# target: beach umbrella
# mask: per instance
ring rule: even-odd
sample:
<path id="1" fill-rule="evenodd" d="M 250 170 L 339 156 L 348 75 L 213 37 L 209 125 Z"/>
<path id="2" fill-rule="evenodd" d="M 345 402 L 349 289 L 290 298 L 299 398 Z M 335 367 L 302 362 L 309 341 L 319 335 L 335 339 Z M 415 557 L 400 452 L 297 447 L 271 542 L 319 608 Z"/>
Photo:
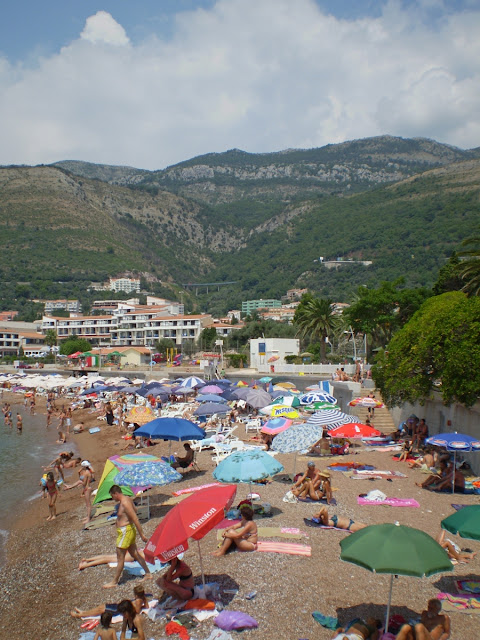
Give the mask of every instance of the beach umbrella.
<path id="1" fill-rule="evenodd" d="M 204 380 L 198 377 L 194 376 L 189 376 L 182 381 L 181 386 L 193 388 L 195 388 L 206 384 Z"/>
<path id="2" fill-rule="evenodd" d="M 480 450 L 480 441 L 472 436 L 455 432 L 450 433 L 441 433 L 430 437 L 425 440 L 425 443 L 431 445 L 445 448 L 449 451 L 454 453 L 454 472 L 456 468 L 456 451 L 464 451 L 471 452 Z M 452 475 L 452 493 L 454 493 L 455 483 L 455 471 Z"/>
<path id="3" fill-rule="evenodd" d="M 272 445 L 272 449 L 281 453 L 295 453 L 293 469 L 293 477 L 295 477 L 296 461 L 297 453 L 303 451 L 307 452 L 311 447 L 323 437 L 323 427 L 314 426 L 303 423 L 304 424 L 295 424 L 291 426 L 286 430 L 277 435 L 273 440 Z"/>
<path id="4" fill-rule="evenodd" d="M 228 401 L 237 400 L 237 396 L 236 398 L 235 393 L 236 392 L 231 389 L 227 388 L 222 392 L 221 397 Z"/>
<path id="5" fill-rule="evenodd" d="M 268 376 L 264 376 L 258 381 L 265 384 L 271 382 L 272 378 Z"/>
<path id="6" fill-rule="evenodd" d="M 299 407 L 301 404 L 300 400 L 296 396 L 292 395 L 286 395 L 284 396 L 277 396 L 271 404 L 270 406 L 280 405 L 292 407 Z"/>
<path id="7" fill-rule="evenodd" d="M 268 420 L 262 427 L 260 432 L 270 435 L 276 435 L 284 431 L 290 427 L 293 423 L 291 419 L 283 417 L 278 417 Z"/>
<path id="8" fill-rule="evenodd" d="M 150 407 L 143 407 L 139 406 L 137 407 L 133 407 L 128 413 L 125 418 L 126 422 L 131 423 L 135 423 L 140 425 L 144 425 L 154 419 L 155 415 L 153 411 Z"/>
<path id="9" fill-rule="evenodd" d="M 357 421 L 357 418 L 349 415 L 337 410 L 322 410 L 310 415 L 306 424 L 325 426 L 329 431 L 335 428 L 351 422 L 352 423 Z"/>
<path id="10" fill-rule="evenodd" d="M 147 543 L 145 549 L 145 559 L 153 565 L 157 556 L 163 562 L 167 562 L 188 549 L 188 541 L 191 537 L 198 542 L 198 547 L 203 586 L 205 581 L 200 545 L 199 541 L 224 518 L 225 510 L 229 509 L 233 502 L 236 492 L 236 485 L 226 485 L 205 488 L 194 492 L 171 509 L 162 520 Z"/>
<path id="11" fill-rule="evenodd" d="M 250 389 L 244 399 L 246 403 L 250 406 L 254 408 L 261 408 L 266 406 L 271 403 L 271 396 L 267 392 L 262 389 Z"/>
<path id="12" fill-rule="evenodd" d="M 128 385 L 121 387 L 117 390 L 122 393 L 131 394 L 136 394 L 142 389 L 142 385 Z"/>
<path id="13" fill-rule="evenodd" d="M 368 408 L 384 408 L 385 405 L 380 401 L 373 398 L 365 397 L 358 397 L 349 402 L 349 406 L 358 406 Z"/>
<path id="14" fill-rule="evenodd" d="M 130 487 L 142 485 L 149 486 L 162 486 L 182 479 L 182 475 L 168 464 L 162 461 L 146 461 L 125 467 L 119 472 L 115 479 L 117 484 Z"/>
<path id="15" fill-rule="evenodd" d="M 377 437 L 381 435 L 379 431 L 368 425 L 354 422 L 352 423 L 347 423 L 329 431 L 329 436 L 333 438 L 343 438 L 358 439 L 372 437 Z"/>
<path id="16" fill-rule="evenodd" d="M 272 456 L 262 450 L 248 449 L 246 450 L 233 452 L 221 461 L 213 472 L 213 477 L 217 480 L 224 483 L 250 483 L 271 477 L 284 469 L 283 465 Z"/>
<path id="17" fill-rule="evenodd" d="M 185 396 L 190 394 L 195 393 L 195 389 L 190 387 L 177 386 L 172 388 L 171 392 L 178 396 Z"/>
<path id="18" fill-rule="evenodd" d="M 238 388 L 236 389 L 232 392 L 235 398 L 238 399 L 245 400 L 247 395 L 251 390 L 250 388 L 246 387 L 241 387 L 243 388 Z"/>
<path id="19" fill-rule="evenodd" d="M 272 417 L 287 417 L 293 419 L 299 417 L 299 413 L 293 408 L 287 405 L 275 405 L 271 404 L 259 410 L 260 413 L 264 415 L 268 415 Z"/>
<path id="20" fill-rule="evenodd" d="M 233 384 L 232 386 L 235 386 L 239 388 L 244 387 L 248 387 L 248 383 L 242 380 L 240 380 Z"/>
<path id="21" fill-rule="evenodd" d="M 419 577 L 425 577 L 444 572 L 452 571 L 453 567 L 445 550 L 430 536 L 424 532 L 408 526 L 387 523 L 369 526 L 358 531 L 340 541 L 341 550 L 340 559 L 355 564 L 375 573 L 391 574 L 389 598 L 386 615 L 385 632 L 387 632 L 389 619 L 394 575 L 401 575 Z"/>
<path id="22" fill-rule="evenodd" d="M 218 402 L 214 403 L 210 401 L 209 403 L 201 404 L 193 413 L 193 415 L 204 416 L 216 414 L 224 414 L 230 412 L 230 407 L 226 404 Z"/>
<path id="23" fill-rule="evenodd" d="M 480 505 L 470 505 L 463 507 L 453 514 L 441 521 L 442 528 L 463 538 L 480 540 Z"/>
<path id="24" fill-rule="evenodd" d="M 313 404 L 306 406 L 305 407 L 305 411 L 313 411 L 315 412 L 327 409 L 332 410 L 336 410 L 340 411 L 340 407 L 335 404 L 333 405 L 329 403 L 323 402 L 314 402 Z"/>
<path id="25" fill-rule="evenodd" d="M 292 382 L 288 380 L 283 380 L 285 381 L 280 381 L 275 383 L 275 386 L 278 387 L 286 389 L 295 389 L 296 387 L 296 385 Z"/>
<path id="26" fill-rule="evenodd" d="M 223 392 L 224 390 L 223 388 L 215 384 L 209 384 L 202 388 L 202 393 L 211 394 L 219 394 Z"/>
<path id="27" fill-rule="evenodd" d="M 119 469 L 109 458 L 105 464 L 104 468 L 93 503 L 94 505 L 107 500 L 111 499 L 109 491 L 112 486 L 117 483 L 116 478 L 119 472 Z M 123 495 L 133 496 L 134 494 L 131 488 L 125 485 L 121 487 Z"/>
<path id="28" fill-rule="evenodd" d="M 268 363 L 272 363 L 278 361 L 280 358 L 281 357 L 277 355 L 273 355 L 269 357 L 267 361 Z"/>
<path id="29" fill-rule="evenodd" d="M 226 403 L 227 401 L 224 397 L 215 394 L 207 393 L 206 394 L 202 393 L 196 397 L 196 401 L 202 403 L 209 402 Z"/>
<path id="30" fill-rule="evenodd" d="M 279 388 L 279 389 L 268 391 L 273 399 L 275 399 L 279 397 L 289 397 L 294 395 L 290 390 Z"/>
<path id="31" fill-rule="evenodd" d="M 154 439 L 159 439 L 179 441 L 196 440 L 203 439 L 205 436 L 204 431 L 194 423 L 186 419 L 174 417 L 161 417 L 150 421 L 134 432 L 136 436 L 148 437 Z"/>
<path id="32" fill-rule="evenodd" d="M 317 402 L 321 402 L 326 403 L 331 405 L 335 405 L 337 401 L 335 397 L 325 392 L 321 391 L 311 392 L 299 396 L 300 403 L 306 405 L 310 405 Z"/>

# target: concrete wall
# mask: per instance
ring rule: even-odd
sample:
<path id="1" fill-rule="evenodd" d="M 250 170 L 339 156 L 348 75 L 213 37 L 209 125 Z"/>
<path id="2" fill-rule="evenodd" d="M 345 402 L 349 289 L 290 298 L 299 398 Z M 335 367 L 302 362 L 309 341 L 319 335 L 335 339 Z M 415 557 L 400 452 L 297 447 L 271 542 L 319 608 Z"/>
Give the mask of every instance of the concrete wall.
<path id="1" fill-rule="evenodd" d="M 459 404 L 444 406 L 440 393 L 434 392 L 424 405 L 417 403 L 413 405 L 409 404 L 390 410 L 396 426 L 406 420 L 412 413 L 425 420 L 429 428 L 429 434 L 433 435 L 444 432 L 459 432 L 480 439 L 480 402 L 476 403 L 472 408 L 468 409 Z M 462 453 L 456 457 L 467 460 L 475 473 L 480 475 L 480 452 Z"/>

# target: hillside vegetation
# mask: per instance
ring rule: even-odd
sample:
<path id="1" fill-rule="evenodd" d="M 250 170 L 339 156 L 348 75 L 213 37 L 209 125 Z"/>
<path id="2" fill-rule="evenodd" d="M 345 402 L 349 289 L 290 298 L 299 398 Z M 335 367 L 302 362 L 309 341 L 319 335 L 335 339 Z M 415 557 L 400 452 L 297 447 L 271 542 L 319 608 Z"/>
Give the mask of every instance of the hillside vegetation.
<path id="1" fill-rule="evenodd" d="M 248 154 L 235 150 L 222 154 L 209 154 L 159 172 L 67 161 L 53 166 L 0 168 L 0 224 L 3 240 L 0 261 L 0 281 L 31 282 L 39 279 L 69 282 L 97 280 L 128 270 L 151 274 L 168 283 L 239 281 L 236 285 L 193 298 L 200 308 L 221 311 L 238 305 L 245 298 L 281 296 L 291 286 L 307 286 L 319 294 L 346 301 L 359 284 L 369 285 L 404 275 L 407 286 L 432 285 L 442 264 L 463 239 L 474 233 L 479 219 L 480 162 L 477 150 L 463 151 L 425 139 L 405 140 L 386 136 L 305 151 L 293 150 L 271 154 Z M 317 261 L 319 257 L 373 261 L 372 266 L 347 265 L 331 271 Z M 320 173 L 319 165 L 329 166 L 330 178 Z"/>

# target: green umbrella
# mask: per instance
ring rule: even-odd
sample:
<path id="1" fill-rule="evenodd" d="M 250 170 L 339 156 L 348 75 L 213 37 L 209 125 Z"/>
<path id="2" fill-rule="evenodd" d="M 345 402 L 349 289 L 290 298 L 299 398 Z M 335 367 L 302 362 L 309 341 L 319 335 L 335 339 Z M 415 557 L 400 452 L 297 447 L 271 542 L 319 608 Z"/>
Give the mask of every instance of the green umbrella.
<path id="1" fill-rule="evenodd" d="M 308 411 L 312 411 L 329 410 L 331 409 L 334 410 L 339 410 L 341 409 L 337 405 L 333 405 L 327 402 L 316 402 L 311 405 L 309 405 L 304 408 Z"/>
<path id="2" fill-rule="evenodd" d="M 386 523 L 366 527 L 341 540 L 341 559 L 355 564 L 375 573 L 391 574 L 390 590 L 386 616 L 385 630 L 387 633 L 389 619 L 394 575 L 402 575 L 418 577 L 423 577 L 446 571 L 452 571 L 453 567 L 445 550 L 430 536 L 424 532 L 417 529 L 402 525 Z"/>
<path id="3" fill-rule="evenodd" d="M 120 470 L 109 460 L 107 460 L 98 488 L 93 504 L 97 504 L 100 502 L 111 499 L 109 491 L 112 486 L 116 484 L 115 479 Z M 121 487 L 123 495 L 134 496 L 132 491 L 129 487 L 123 486 Z"/>
<path id="4" fill-rule="evenodd" d="M 471 505 L 462 508 L 453 514 L 442 520 L 441 524 L 442 528 L 454 534 L 457 534 L 464 538 L 480 540 L 480 505 Z"/>
<path id="5" fill-rule="evenodd" d="M 88 351 L 83 353 L 82 353 L 80 357 L 93 357 L 94 354 Z"/>

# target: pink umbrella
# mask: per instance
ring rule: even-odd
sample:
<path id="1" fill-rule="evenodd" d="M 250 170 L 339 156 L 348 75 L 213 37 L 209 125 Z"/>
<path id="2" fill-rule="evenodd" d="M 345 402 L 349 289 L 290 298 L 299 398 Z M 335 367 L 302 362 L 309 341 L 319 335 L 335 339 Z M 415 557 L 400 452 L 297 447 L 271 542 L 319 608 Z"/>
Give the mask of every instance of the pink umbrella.
<path id="1" fill-rule="evenodd" d="M 290 427 L 294 422 L 290 419 L 281 417 L 277 417 L 270 420 L 266 422 L 261 429 L 261 432 L 267 434 L 272 435 L 276 435 L 284 431 Z"/>
<path id="2" fill-rule="evenodd" d="M 201 393 L 204 394 L 220 394 L 225 390 L 216 385 L 207 385 L 201 389 Z"/>

